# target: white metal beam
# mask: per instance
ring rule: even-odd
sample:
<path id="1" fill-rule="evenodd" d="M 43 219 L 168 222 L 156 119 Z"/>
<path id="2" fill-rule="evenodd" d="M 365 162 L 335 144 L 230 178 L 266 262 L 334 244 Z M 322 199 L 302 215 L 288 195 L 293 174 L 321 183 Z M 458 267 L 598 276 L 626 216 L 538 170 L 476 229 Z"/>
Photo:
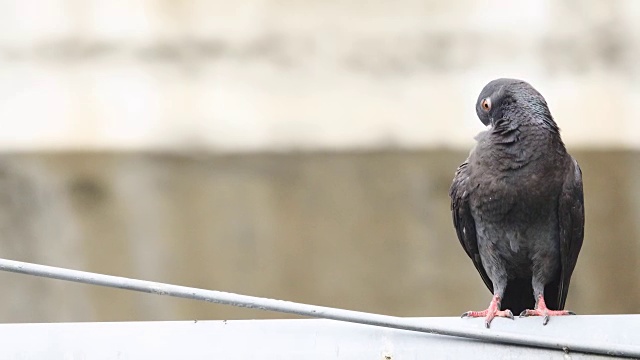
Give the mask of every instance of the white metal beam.
<path id="1" fill-rule="evenodd" d="M 447 335 L 479 340 L 525 346 L 574 351 L 592 354 L 609 354 L 636 358 L 640 357 L 640 347 L 637 342 L 619 342 L 614 340 L 621 336 L 613 337 L 607 340 L 602 337 L 587 339 L 582 337 L 550 336 L 546 333 L 521 333 L 506 331 L 479 329 L 462 325 L 460 321 L 455 326 L 443 326 L 443 324 L 425 324 L 397 317 L 283 301 L 237 294 L 127 278 L 87 272 L 16 261 L 0 258 L 0 270 L 37 276 L 143 292 L 224 304 L 300 315 L 405 330 L 442 335 Z"/>
<path id="2" fill-rule="evenodd" d="M 605 357 L 554 350 L 484 342 L 473 340 L 334 321 L 313 319 L 309 320 L 255 320 L 156 322 L 14 324 L 0 324 L 0 359 L 152 359 L 156 360 L 171 359 L 262 359 L 347 359 L 351 360 L 392 359 L 497 359 L 512 358 L 535 359 L 597 359 Z M 496 319 L 493 324 L 494 330 L 517 334 L 547 336 L 563 339 L 610 342 L 613 350 L 615 343 L 640 344 L 640 315 L 606 316 L 582 316 L 555 318 L 548 326 L 542 326 L 539 318 L 515 319 Z M 482 319 L 439 318 L 406 319 L 425 326 L 471 328 L 484 332 Z"/>

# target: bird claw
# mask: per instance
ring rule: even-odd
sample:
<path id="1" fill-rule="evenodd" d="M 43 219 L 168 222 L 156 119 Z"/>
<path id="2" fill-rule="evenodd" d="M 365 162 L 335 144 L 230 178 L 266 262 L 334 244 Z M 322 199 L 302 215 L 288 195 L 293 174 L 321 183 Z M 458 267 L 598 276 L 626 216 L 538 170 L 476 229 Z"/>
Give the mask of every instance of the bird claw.
<path id="1" fill-rule="evenodd" d="M 491 307 L 487 309 L 482 311 L 468 311 L 462 314 L 460 318 L 473 317 L 485 317 L 485 328 L 490 328 L 491 321 L 496 317 L 501 317 L 508 318 L 514 321 L 514 316 L 511 310 L 507 310 L 501 311 Z"/>
<path id="2" fill-rule="evenodd" d="M 501 317 L 508 318 L 512 320 L 514 320 L 514 316 L 511 310 L 507 309 L 507 310 L 502 311 L 498 311 L 493 315 L 496 317 Z M 494 317 L 489 317 L 488 316 L 485 320 L 485 326 L 487 329 L 490 328 L 490 324 Z"/>
<path id="3" fill-rule="evenodd" d="M 506 310 L 500 310 L 500 296 L 494 295 L 490 303 L 488 308 L 482 311 L 467 311 L 461 315 L 462 318 L 469 317 L 485 317 L 485 327 L 489 329 L 491 321 L 496 317 L 502 317 L 509 318 L 513 320 L 514 318 L 512 311 L 508 309 Z"/>
<path id="4" fill-rule="evenodd" d="M 508 309 L 504 311 L 504 317 L 508 318 L 512 320 L 514 320 L 514 316 L 511 310 Z"/>
<path id="5" fill-rule="evenodd" d="M 520 313 L 519 317 L 538 316 L 543 316 L 543 325 L 547 325 L 549 321 L 551 316 L 577 315 L 574 311 L 564 310 L 549 310 L 546 305 L 543 298 L 541 296 L 538 301 L 538 305 L 535 309 L 531 310 L 529 309 L 525 310 Z"/>

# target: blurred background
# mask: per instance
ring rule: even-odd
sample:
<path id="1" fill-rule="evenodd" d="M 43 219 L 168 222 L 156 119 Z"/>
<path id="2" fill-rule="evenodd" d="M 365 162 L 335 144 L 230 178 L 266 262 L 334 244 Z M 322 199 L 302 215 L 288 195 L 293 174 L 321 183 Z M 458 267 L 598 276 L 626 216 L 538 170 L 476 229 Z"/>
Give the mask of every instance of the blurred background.
<path id="1" fill-rule="evenodd" d="M 485 308 L 491 297 L 456 238 L 450 217 L 448 191 L 456 167 L 467 157 L 475 134 L 484 129 L 474 112 L 476 97 L 486 82 L 499 77 L 525 78 L 546 97 L 570 152 L 580 161 L 584 174 L 587 220 L 585 242 L 572 283 L 567 307 L 581 314 L 632 313 L 640 311 L 640 166 L 640 1 L 541 1 L 347 0 L 145 0 L 2 0 L 0 6 L 0 257 L 204 288 L 401 316 L 457 316 L 467 310 Z M 289 316 L 5 273 L 1 273 L 0 322 L 24 322 L 280 318 Z"/>

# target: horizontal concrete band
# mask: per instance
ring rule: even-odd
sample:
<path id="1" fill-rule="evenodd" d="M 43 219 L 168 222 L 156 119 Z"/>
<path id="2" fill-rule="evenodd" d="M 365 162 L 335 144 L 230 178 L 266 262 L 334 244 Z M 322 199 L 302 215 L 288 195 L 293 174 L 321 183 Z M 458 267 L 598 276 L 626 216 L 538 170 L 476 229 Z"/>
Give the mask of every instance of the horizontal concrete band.
<path id="1" fill-rule="evenodd" d="M 529 81 L 545 95 L 569 147 L 616 147 L 640 149 L 640 111 L 636 105 L 640 99 L 640 28 L 636 25 L 640 10 L 634 1 L 618 1 L 615 5 L 585 4 L 577 17 L 573 8 L 548 0 L 515 7 L 507 0 L 494 0 L 483 4 L 468 2 L 463 6 L 437 0 L 429 5 L 410 0 L 389 3 L 304 1 L 293 3 L 266 2 L 186 1 L 170 6 L 160 1 L 147 1 L 134 6 L 126 2 L 88 1 L 73 5 L 65 1 L 25 2 L 0 4 L 3 26 L 0 48 L 0 150 L 72 150 L 76 149 L 147 150 L 194 149 L 225 152 L 344 149 L 429 148 L 444 146 L 468 150 L 481 126 L 473 111 L 477 95 L 484 84 L 497 77 L 517 77 Z"/>

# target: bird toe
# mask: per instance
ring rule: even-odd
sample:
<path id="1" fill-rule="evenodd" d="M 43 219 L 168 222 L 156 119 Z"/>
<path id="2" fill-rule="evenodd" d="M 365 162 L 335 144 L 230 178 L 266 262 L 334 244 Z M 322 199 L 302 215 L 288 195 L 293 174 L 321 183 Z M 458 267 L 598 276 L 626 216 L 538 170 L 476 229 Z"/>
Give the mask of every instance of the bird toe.
<path id="1" fill-rule="evenodd" d="M 511 310 L 505 310 L 505 317 L 510 318 L 512 320 L 514 320 L 514 316 Z"/>

